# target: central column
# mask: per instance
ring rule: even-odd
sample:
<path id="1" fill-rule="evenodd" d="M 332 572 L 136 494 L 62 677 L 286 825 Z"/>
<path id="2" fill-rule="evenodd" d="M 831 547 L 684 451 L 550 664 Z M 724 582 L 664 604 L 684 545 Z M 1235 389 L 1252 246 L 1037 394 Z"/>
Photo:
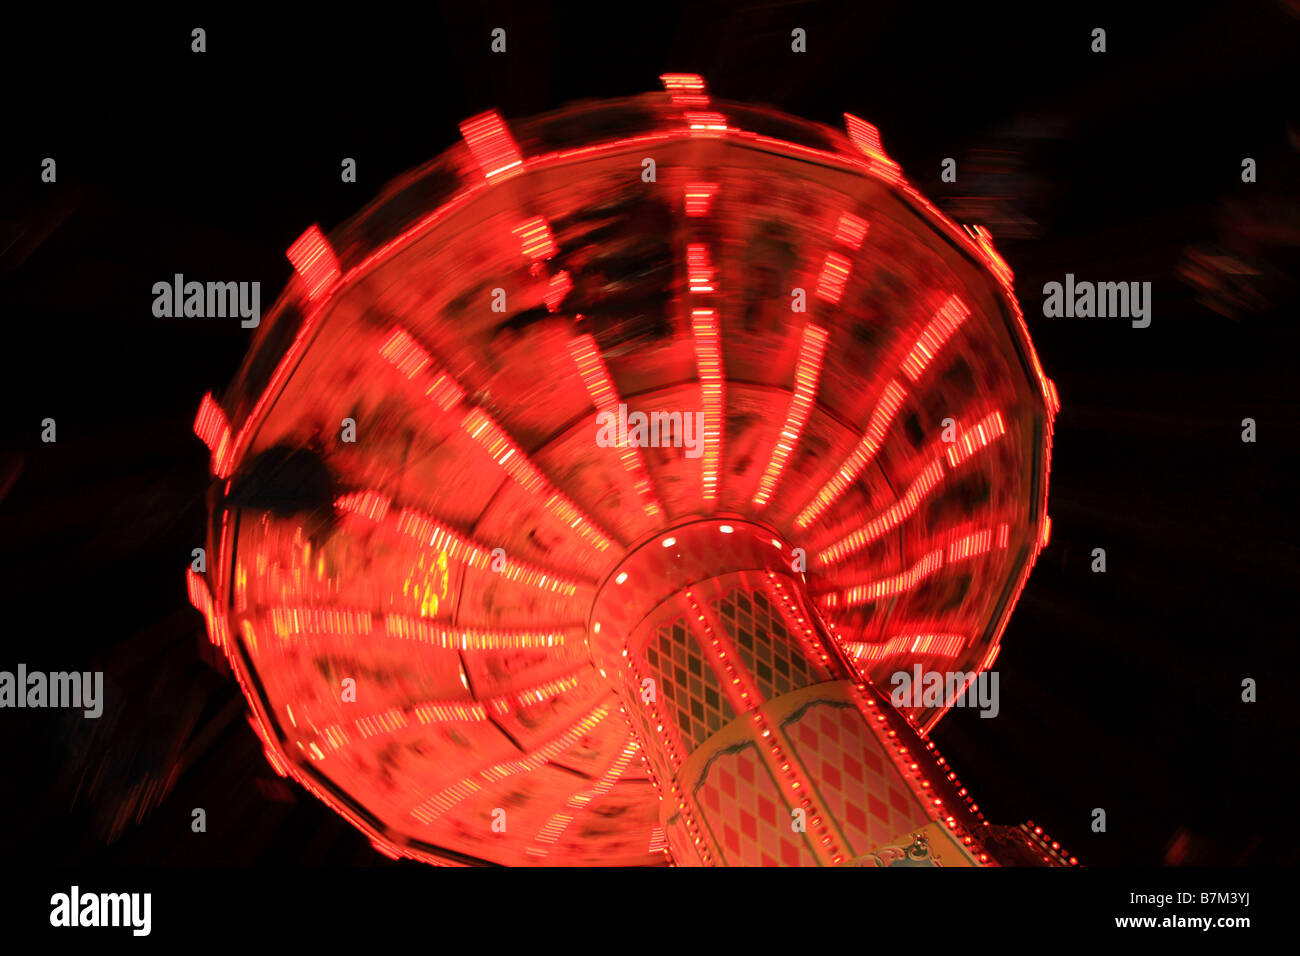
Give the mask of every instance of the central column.
<path id="1" fill-rule="evenodd" d="M 809 600 L 801 555 L 766 528 L 740 520 L 702 519 L 671 530 L 633 550 L 600 587 L 589 624 L 590 647 L 596 666 L 615 684 L 633 731 L 643 746 L 662 799 L 661 822 L 676 862 L 691 865 L 978 865 L 983 849 L 968 828 L 976 820 L 913 729 L 873 687 L 861 683 Z"/>

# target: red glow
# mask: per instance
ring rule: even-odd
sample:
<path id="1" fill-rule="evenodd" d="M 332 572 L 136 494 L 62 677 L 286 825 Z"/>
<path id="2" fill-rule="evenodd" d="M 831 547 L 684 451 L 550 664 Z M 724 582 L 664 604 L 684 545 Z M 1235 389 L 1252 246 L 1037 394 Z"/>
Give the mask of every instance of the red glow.
<path id="1" fill-rule="evenodd" d="M 590 805 L 593 801 L 608 794 L 616 782 L 627 770 L 640 749 L 635 740 L 630 739 L 622 751 L 596 784 L 589 789 L 581 790 L 574 794 L 565 805 L 568 812 L 556 812 L 534 837 L 534 846 L 527 851 L 534 856 L 545 856 L 565 831 Z M 651 852 L 656 850 L 654 837 L 652 835 Z M 658 830 L 659 843 L 663 841 L 662 830 Z"/>
<path id="2" fill-rule="evenodd" d="M 396 329 L 380 349 L 380 355 L 390 362 L 409 380 L 420 379 L 426 396 L 442 411 L 448 411 L 460 404 L 465 394 L 464 389 L 445 372 L 439 372 L 435 377 L 424 374 L 432 367 L 432 358 L 405 330 Z"/>
<path id="3" fill-rule="evenodd" d="M 594 339 L 589 334 L 573 338 L 569 343 L 569 349 L 593 403 L 599 411 L 610 411 L 616 408 L 619 402 L 617 394 L 600 355 Z"/>
<path id="4" fill-rule="evenodd" d="M 199 414 L 194 417 L 194 432 L 212 454 L 212 474 L 220 479 L 230 475 L 230 426 L 226 419 L 226 415 L 209 391 L 199 404 Z"/>
<path id="5" fill-rule="evenodd" d="M 706 87 L 704 79 L 700 75 L 683 73 L 665 73 L 659 77 L 666 91 L 673 92 L 703 93 Z"/>
<path id="6" fill-rule="evenodd" d="M 711 264 L 707 245 L 700 243 L 688 244 L 687 253 L 688 281 L 691 293 L 711 293 L 715 291 L 713 283 L 714 271 Z"/>
<path id="7" fill-rule="evenodd" d="M 911 483 L 902 497 L 866 524 L 818 553 L 817 560 L 823 563 L 834 563 L 859 550 L 899 524 L 913 514 L 920 503 L 941 481 L 944 473 L 942 460 L 934 460 Z"/>
<path id="8" fill-rule="evenodd" d="M 898 635 L 876 644 L 857 642 L 846 643 L 844 648 L 861 663 L 875 663 L 899 656 L 920 656 L 955 659 L 967 643 L 967 638 L 961 635 L 945 634 L 930 634 L 912 635 Z"/>
<path id="9" fill-rule="evenodd" d="M 507 761 L 494 765 L 474 776 L 465 778 L 422 802 L 410 814 L 422 823 L 428 824 L 488 784 L 538 768 L 555 755 L 567 749 L 608 715 L 609 707 L 603 706 L 594 709 L 524 759 Z"/>
<path id="10" fill-rule="evenodd" d="M 800 529 L 806 528 L 830 506 L 858 476 L 880 447 L 896 413 L 906 394 L 902 386 L 895 380 L 890 380 L 872 414 L 866 433 L 848 458 L 822 488 L 814 499 L 800 512 L 795 522 Z"/>
<path id="11" fill-rule="evenodd" d="M 549 282 L 547 291 L 543 299 L 549 312 L 556 312 L 573 286 L 568 271 L 559 271 Z"/>
<path id="12" fill-rule="evenodd" d="M 872 124 L 851 114 L 844 113 L 846 131 L 850 139 L 868 158 L 872 171 L 889 181 L 902 181 L 899 167 L 884 152 L 878 129 Z"/>
<path id="13" fill-rule="evenodd" d="M 521 251 L 524 256 L 535 260 L 546 259 L 556 255 L 557 249 L 547 223 L 542 217 L 535 217 L 514 227 L 512 231 L 521 241 Z"/>
<path id="14" fill-rule="evenodd" d="M 840 217 L 837 223 L 835 235 L 835 241 L 857 251 L 865 238 L 870 224 L 866 220 L 845 211 Z"/>
<path id="15" fill-rule="evenodd" d="M 990 550 L 992 543 L 992 532 L 988 529 L 961 538 L 949 545 L 947 562 L 951 563 L 984 554 Z"/>
<path id="16" fill-rule="evenodd" d="M 203 398 L 193 426 L 194 432 L 208 448 L 211 454 L 211 469 L 216 478 L 225 478 L 229 476 L 231 460 L 230 447 L 230 429 L 224 413 L 219 405 L 208 392 Z"/>
<path id="17" fill-rule="evenodd" d="M 724 132 L 728 129 L 726 119 L 721 113 L 705 111 L 686 111 L 684 116 L 689 128 L 693 131 Z"/>
<path id="18" fill-rule="evenodd" d="M 1014 279 L 1014 274 L 1003 258 L 994 249 L 991 233 L 985 227 L 978 225 L 966 228 L 975 236 L 983 255 L 990 268 L 994 273 L 1006 286 L 1011 287 Z"/>
<path id="19" fill-rule="evenodd" d="M 307 607 L 275 607 L 270 609 L 270 619 L 273 631 L 278 637 L 287 638 L 309 634 L 362 635 L 369 634 L 371 629 L 371 614 L 364 611 L 350 611 L 336 608 L 322 609 Z"/>
<path id="20" fill-rule="evenodd" d="M 697 182 L 687 184 L 685 191 L 685 210 L 688 217 L 698 218 L 708 215 L 715 195 L 719 187 L 717 183 Z"/>
<path id="21" fill-rule="evenodd" d="M 851 264 L 847 258 L 835 252 L 829 252 L 826 256 L 819 278 L 816 293 L 819 298 L 832 304 L 837 304 L 841 298 L 851 270 Z"/>
<path id="22" fill-rule="evenodd" d="M 331 247 L 317 226 L 313 225 L 290 246 L 286 256 L 306 285 L 308 299 L 314 300 L 318 298 L 340 280 L 340 266 Z"/>
<path id="23" fill-rule="evenodd" d="M 572 339 L 569 344 L 569 350 L 590 397 L 599 412 L 615 415 L 619 402 L 619 397 L 602 359 L 594 339 L 587 334 Z M 648 516 L 657 517 L 662 509 L 655 497 L 651 481 L 639 448 L 634 445 L 627 445 L 619 449 L 620 459 L 624 468 L 633 480 L 638 494 L 643 500 L 643 508 Z"/>
<path id="24" fill-rule="evenodd" d="M 756 508 L 765 505 L 779 482 L 791 452 L 799 440 L 815 399 L 822 361 L 828 334 L 824 329 L 810 323 L 805 329 L 795 373 L 795 387 L 785 425 L 775 446 L 758 490 L 752 499 Z"/>
<path id="25" fill-rule="evenodd" d="M 904 371 L 912 382 L 917 382 L 926 368 L 956 329 L 970 316 L 970 310 L 958 296 L 954 295 L 949 297 L 927 325 L 903 364 Z"/>
<path id="26" fill-rule="evenodd" d="M 414 341 L 409 333 L 397 328 L 380 349 L 380 354 L 409 379 L 413 379 L 432 364 L 432 360 L 428 353 Z"/>
<path id="27" fill-rule="evenodd" d="M 989 443 L 1005 434 L 1005 425 L 1000 411 L 994 411 L 964 433 L 947 451 L 947 458 L 950 466 L 956 467 L 969 458 L 972 454 L 986 447 Z"/>
<path id="28" fill-rule="evenodd" d="M 186 577 L 190 598 L 229 657 L 270 761 L 396 857 L 458 862 L 843 863 L 931 821 L 987 863 L 982 844 L 952 814 L 971 800 L 939 757 L 931 766 L 917 729 L 942 711 L 897 712 L 865 683 L 886 668 L 938 660 L 964 670 L 992 658 L 1028 571 L 1024 548 L 1008 540 L 1046 541 L 1045 496 L 1055 389 L 1041 373 L 1000 257 L 981 230 L 961 231 L 906 183 L 869 123 L 846 116 L 852 147 L 808 148 L 743 130 L 745 111 L 713 112 L 699 77 L 665 73 L 665 93 L 646 97 L 649 128 L 614 140 L 585 130 L 576 146 L 524 158 L 501 117 L 489 112 L 461 124 L 466 143 L 443 164 L 460 186 L 439 209 L 418 208 L 420 190 L 395 193 L 334 234 L 352 265 L 345 275 L 318 228 L 294 245 L 300 328 L 257 345 L 256 374 L 239 377 L 221 406 L 208 395 L 194 424 L 221 479 L 258 480 L 269 449 L 293 446 L 322 455 L 336 507 L 289 515 L 237 503 L 228 484 L 214 488 L 210 572 Z M 594 266 L 646 244 L 615 175 L 663 149 L 658 185 L 627 176 L 672 217 L 661 225 L 675 260 L 654 273 Z M 702 441 L 593 441 L 592 414 L 701 415 Z M 937 422 L 951 360 L 977 358 L 979 390 L 956 444 L 919 445 L 914 430 Z M 837 797 L 835 761 L 877 752 L 886 817 L 863 832 Z M 778 823 L 731 838 L 738 814 L 725 788 L 756 767 Z M 995 489 L 989 505 L 922 509 L 956 466 L 977 470 Z M 817 268 L 815 324 L 758 288 L 785 269 L 790 286 L 807 285 Z M 871 222 L 890 232 L 862 258 L 884 282 L 861 299 L 846 292 Z M 740 223 L 780 220 L 795 254 L 786 266 Z M 753 762 L 703 759 L 726 727 L 753 743 Z M 523 284 L 506 316 L 466 307 L 487 287 Z M 940 612 L 928 602 L 956 574 L 975 575 L 971 595 Z M 754 663 L 749 638 L 768 642 L 789 668 L 783 685 Z M 324 671 L 359 674 L 360 708 L 341 707 Z M 934 290 L 899 281 L 914 271 L 945 276 L 947 302 L 926 322 Z M 371 244 L 380 216 L 412 223 L 399 237 Z M 782 181 L 807 195 L 798 208 L 755 184 Z M 339 416 L 356 416 L 361 443 L 338 446 Z M 794 807 L 807 813 L 807 835 L 793 836 L 782 816 Z M 856 336 L 868 299 L 879 348 Z M 677 682 L 677 668 L 702 680 L 714 699 Z M 509 808 L 509 831 L 489 828 L 495 807 Z M 529 122 L 528 144 L 553 142 L 548 132 Z M 1011 428 L 1018 441 L 977 454 Z M 644 679 L 657 681 L 658 697 L 643 700 Z"/>
<path id="29" fill-rule="evenodd" d="M 714 309 L 695 309 L 692 314 L 697 366 L 701 387 L 704 431 L 703 468 L 703 499 L 706 505 L 717 499 L 718 472 L 722 440 L 723 373 L 718 327 Z"/>
<path id="30" fill-rule="evenodd" d="M 499 115 L 493 111 L 489 111 L 460 123 L 460 130 L 471 153 L 486 179 L 490 180 L 521 165 L 522 158 L 516 143 Z"/>
<path id="31" fill-rule="evenodd" d="M 392 513 L 388 497 L 379 492 L 368 490 L 341 495 L 335 502 L 335 508 L 377 522 L 388 521 L 395 533 L 410 537 L 436 551 L 445 552 L 449 558 L 462 562 L 473 568 L 482 569 L 490 566 L 492 548 L 476 542 L 415 509 L 407 508 Z M 500 573 L 506 579 L 570 596 L 577 591 L 579 583 L 564 575 L 506 556 Z"/>
<path id="32" fill-rule="evenodd" d="M 472 409 L 461 423 L 464 430 L 482 446 L 499 466 L 529 494 L 540 497 L 545 496 L 545 506 L 585 541 L 602 552 L 613 544 L 609 537 L 562 494 L 558 492 L 488 414 L 479 409 Z"/>
<path id="33" fill-rule="evenodd" d="M 398 615 L 387 615 L 384 619 L 384 631 L 388 636 L 422 643 L 450 650 L 475 651 L 495 651 L 560 647 L 575 639 L 580 640 L 580 631 L 553 630 L 549 631 L 517 631 L 505 630 L 495 631 L 476 628 L 450 627 L 411 617 Z"/>

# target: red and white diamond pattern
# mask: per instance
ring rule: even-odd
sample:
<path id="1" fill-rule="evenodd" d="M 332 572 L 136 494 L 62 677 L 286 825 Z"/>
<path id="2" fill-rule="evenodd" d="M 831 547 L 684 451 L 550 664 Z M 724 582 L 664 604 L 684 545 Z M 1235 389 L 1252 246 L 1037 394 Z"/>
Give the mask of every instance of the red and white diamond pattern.
<path id="1" fill-rule="evenodd" d="M 753 745 L 749 744 L 738 752 L 722 754 L 712 762 L 706 778 L 696 789 L 696 802 L 722 850 L 728 865 L 753 866 L 816 866 L 818 862 L 802 834 L 793 831 L 791 811 L 780 795 L 775 784 Z"/>
<path id="2" fill-rule="evenodd" d="M 810 707 L 796 720 L 782 727 L 795 753 L 815 781 L 822 805 L 844 834 L 855 856 L 866 853 L 932 821 L 928 811 L 918 800 L 855 708 L 822 703 Z"/>

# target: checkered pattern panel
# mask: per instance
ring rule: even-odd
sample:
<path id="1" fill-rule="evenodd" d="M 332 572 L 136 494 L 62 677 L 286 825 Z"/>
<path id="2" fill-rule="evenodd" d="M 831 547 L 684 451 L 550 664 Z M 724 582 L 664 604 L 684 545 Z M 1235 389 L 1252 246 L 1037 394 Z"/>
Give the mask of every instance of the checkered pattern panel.
<path id="1" fill-rule="evenodd" d="M 740 750 L 722 754 L 712 762 L 705 778 L 695 790 L 696 801 L 729 866 L 814 866 L 819 864 L 803 834 L 792 831 L 790 809 L 781 797 L 776 785 L 753 745 L 749 743 Z"/>
<path id="2" fill-rule="evenodd" d="M 828 814 L 835 820 L 851 845 L 850 851 L 854 856 L 866 853 L 931 820 L 925 808 L 918 802 L 856 708 L 819 703 L 808 708 L 782 727 L 796 755 L 812 777 Z"/>
<path id="3" fill-rule="evenodd" d="M 736 588 L 711 606 L 722 622 L 728 635 L 737 648 L 746 669 L 755 679 L 759 692 L 768 700 L 797 689 L 829 679 L 817 673 L 800 651 L 794 636 L 789 633 L 778 612 L 763 593 Z"/>
<path id="4" fill-rule="evenodd" d="M 692 750 L 736 717 L 723 692 L 716 676 L 707 663 L 683 619 L 663 626 L 654 635 L 644 650 L 644 659 L 650 675 L 656 679 L 661 699 L 667 711 L 674 716 L 683 740 Z"/>

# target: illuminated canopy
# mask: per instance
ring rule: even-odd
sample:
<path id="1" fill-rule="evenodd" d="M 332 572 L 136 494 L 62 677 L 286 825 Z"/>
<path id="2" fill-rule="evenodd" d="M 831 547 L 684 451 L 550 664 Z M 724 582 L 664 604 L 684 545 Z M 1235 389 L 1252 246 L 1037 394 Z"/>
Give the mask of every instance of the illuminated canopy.
<path id="1" fill-rule="evenodd" d="M 854 829 L 862 797 L 831 795 L 824 747 L 806 743 L 796 762 L 822 808 L 804 846 L 754 847 L 750 862 L 847 862 L 927 819 L 959 836 L 975 832 L 984 819 L 917 731 L 934 725 L 942 706 L 892 712 L 865 685 L 912 667 L 976 672 L 988 666 L 1047 529 L 1046 498 L 1055 392 L 1036 360 L 1003 263 L 985 231 L 955 226 L 907 184 L 868 122 L 846 116 L 847 135 L 759 108 L 711 100 L 698 77 L 665 76 L 665 93 L 582 105 L 516 125 L 489 113 L 462 123 L 463 143 L 397 183 L 328 238 L 313 227 L 289 251 L 298 276 L 262 322 L 245 365 L 221 400 L 205 399 L 195 429 L 213 452 L 209 572 L 191 576 L 190 592 L 242 683 L 271 762 L 349 818 L 389 854 L 451 862 L 640 864 L 738 859 L 685 770 L 761 700 L 771 706 L 754 725 L 797 743 L 816 706 L 852 715 L 847 735 L 898 771 L 888 793 L 910 807 Z M 638 414 L 698 423 L 701 445 L 598 441 L 602 422 Z M 776 761 L 774 799 L 798 797 L 800 778 Z M 763 663 L 765 639 L 781 665 Z"/>

